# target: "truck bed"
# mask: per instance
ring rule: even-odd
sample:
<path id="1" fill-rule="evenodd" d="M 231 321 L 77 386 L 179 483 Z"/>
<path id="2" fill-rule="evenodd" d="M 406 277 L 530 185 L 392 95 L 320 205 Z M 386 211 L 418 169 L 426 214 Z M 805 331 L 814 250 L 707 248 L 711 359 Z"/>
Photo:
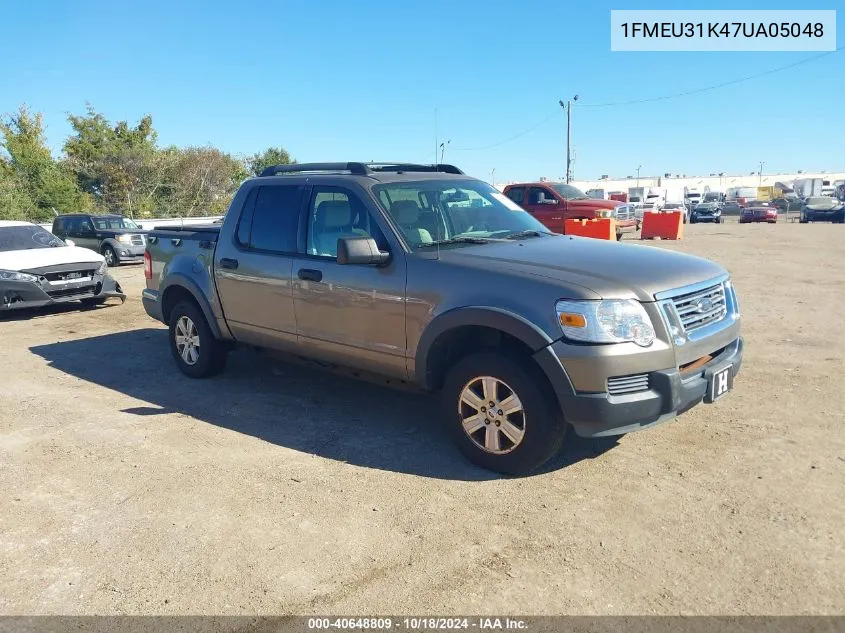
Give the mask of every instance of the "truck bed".
<path id="1" fill-rule="evenodd" d="M 199 239 L 216 241 L 219 235 L 222 225 L 212 224 L 205 225 L 187 225 L 179 227 L 166 226 L 156 227 L 148 234 L 148 237 L 153 237 L 166 238 L 170 237 L 184 239 Z"/>

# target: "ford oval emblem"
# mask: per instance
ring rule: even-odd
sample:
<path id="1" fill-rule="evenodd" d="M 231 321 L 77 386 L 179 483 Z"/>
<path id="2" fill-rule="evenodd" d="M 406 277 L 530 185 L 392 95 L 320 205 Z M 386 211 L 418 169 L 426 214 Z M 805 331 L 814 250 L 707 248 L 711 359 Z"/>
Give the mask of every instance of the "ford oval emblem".
<path id="1" fill-rule="evenodd" d="M 705 297 L 700 299 L 695 302 L 696 310 L 699 313 L 704 313 L 708 312 L 712 310 L 714 306 L 712 299 Z"/>

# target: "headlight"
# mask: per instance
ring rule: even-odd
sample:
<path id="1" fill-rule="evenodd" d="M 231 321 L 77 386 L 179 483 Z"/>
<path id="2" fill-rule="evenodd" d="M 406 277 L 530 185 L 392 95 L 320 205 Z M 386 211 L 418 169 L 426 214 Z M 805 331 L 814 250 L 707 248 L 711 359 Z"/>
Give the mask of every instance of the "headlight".
<path id="1" fill-rule="evenodd" d="M 31 282 L 37 282 L 39 277 L 26 273 L 14 271 L 0 270 L 0 281 L 8 281 Z"/>
<path id="2" fill-rule="evenodd" d="M 607 218 L 611 218 L 613 215 L 613 210 L 609 209 L 597 209 L 595 212 L 595 217 L 600 219 Z"/>
<path id="3" fill-rule="evenodd" d="M 132 239 L 131 235 L 125 234 L 121 234 L 116 237 L 116 240 L 121 243 L 127 244 L 131 244 L 132 243 Z"/>
<path id="4" fill-rule="evenodd" d="M 633 342 L 644 347 L 650 346 L 655 339 L 655 332 L 647 313 L 641 304 L 634 300 L 617 300 L 583 301 L 561 300 L 555 306 L 561 328 L 566 337 L 575 341 L 594 343 L 610 343 Z"/>

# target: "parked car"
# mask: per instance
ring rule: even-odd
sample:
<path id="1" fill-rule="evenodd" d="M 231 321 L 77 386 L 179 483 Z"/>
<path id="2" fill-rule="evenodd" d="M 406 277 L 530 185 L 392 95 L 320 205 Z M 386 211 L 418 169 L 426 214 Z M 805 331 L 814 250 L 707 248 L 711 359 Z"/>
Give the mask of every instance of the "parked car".
<path id="1" fill-rule="evenodd" d="M 845 204 L 835 198 L 831 197 L 820 196 L 807 198 L 801 211 L 800 219 L 800 223 L 816 222 L 820 221 L 824 222 L 841 223 L 845 222 Z"/>
<path id="2" fill-rule="evenodd" d="M 704 195 L 704 199 L 693 207 L 690 214 L 690 223 L 708 222 L 723 223 L 722 208 L 721 194 L 717 192 L 709 192 Z"/>
<path id="3" fill-rule="evenodd" d="M 0 311 L 39 307 L 55 304 L 76 301 L 91 305 L 100 304 L 112 297 L 126 300 L 118 283 L 107 274 L 105 261 L 102 256 L 87 249 L 76 247 L 71 240 L 64 241 L 37 225 L 28 222 L 0 221 Z"/>
<path id="4" fill-rule="evenodd" d="M 116 266 L 123 263 L 133 262 L 138 263 L 142 262 L 146 243 L 145 236 L 147 232 L 132 220 L 119 215 L 68 214 L 58 216 L 53 220 L 52 232 L 60 238 L 70 237 L 78 246 L 93 250 L 103 255 L 108 266 Z"/>
<path id="5" fill-rule="evenodd" d="M 771 206 L 767 203 L 755 203 L 742 209 L 738 223 L 755 223 L 759 222 L 776 223 L 778 218 L 778 211 L 777 207 Z"/>
<path id="6" fill-rule="evenodd" d="M 639 225 L 632 205 L 613 200 L 601 200 L 589 198 L 582 190 L 568 184 L 546 181 L 531 183 L 517 183 L 506 186 L 502 193 L 532 215 L 551 231 L 561 234 L 565 233 L 565 221 L 569 219 L 585 219 L 612 218 L 616 220 L 617 239 L 621 239 L 624 234 L 636 232 Z"/>
<path id="7" fill-rule="evenodd" d="M 169 345 L 177 367 L 187 376 L 200 379 L 223 370 L 228 352 L 236 345 L 256 346 L 403 381 L 440 393 L 443 420 L 460 449 L 473 461 L 492 470 L 518 474 L 532 471 L 557 453 L 569 425 L 581 436 L 593 437 L 623 434 L 664 422 L 702 402 L 713 402 L 728 392 L 743 360 L 739 306 L 728 271 L 712 261 L 662 249 L 556 234 L 498 190 L 450 165 L 334 163 L 276 166 L 240 184 L 222 224 L 151 231 L 145 258 L 144 308 L 150 316 L 169 325 Z"/>

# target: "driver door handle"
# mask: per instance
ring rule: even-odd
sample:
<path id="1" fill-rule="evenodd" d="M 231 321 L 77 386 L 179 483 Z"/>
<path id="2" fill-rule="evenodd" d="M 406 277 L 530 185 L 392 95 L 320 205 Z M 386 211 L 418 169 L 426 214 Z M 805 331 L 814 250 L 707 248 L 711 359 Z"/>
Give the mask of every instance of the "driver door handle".
<path id="1" fill-rule="evenodd" d="M 322 282 L 322 273 L 320 270 L 312 269 L 306 269 L 302 268 L 304 269 L 299 269 L 298 274 L 299 279 L 317 282 Z"/>

